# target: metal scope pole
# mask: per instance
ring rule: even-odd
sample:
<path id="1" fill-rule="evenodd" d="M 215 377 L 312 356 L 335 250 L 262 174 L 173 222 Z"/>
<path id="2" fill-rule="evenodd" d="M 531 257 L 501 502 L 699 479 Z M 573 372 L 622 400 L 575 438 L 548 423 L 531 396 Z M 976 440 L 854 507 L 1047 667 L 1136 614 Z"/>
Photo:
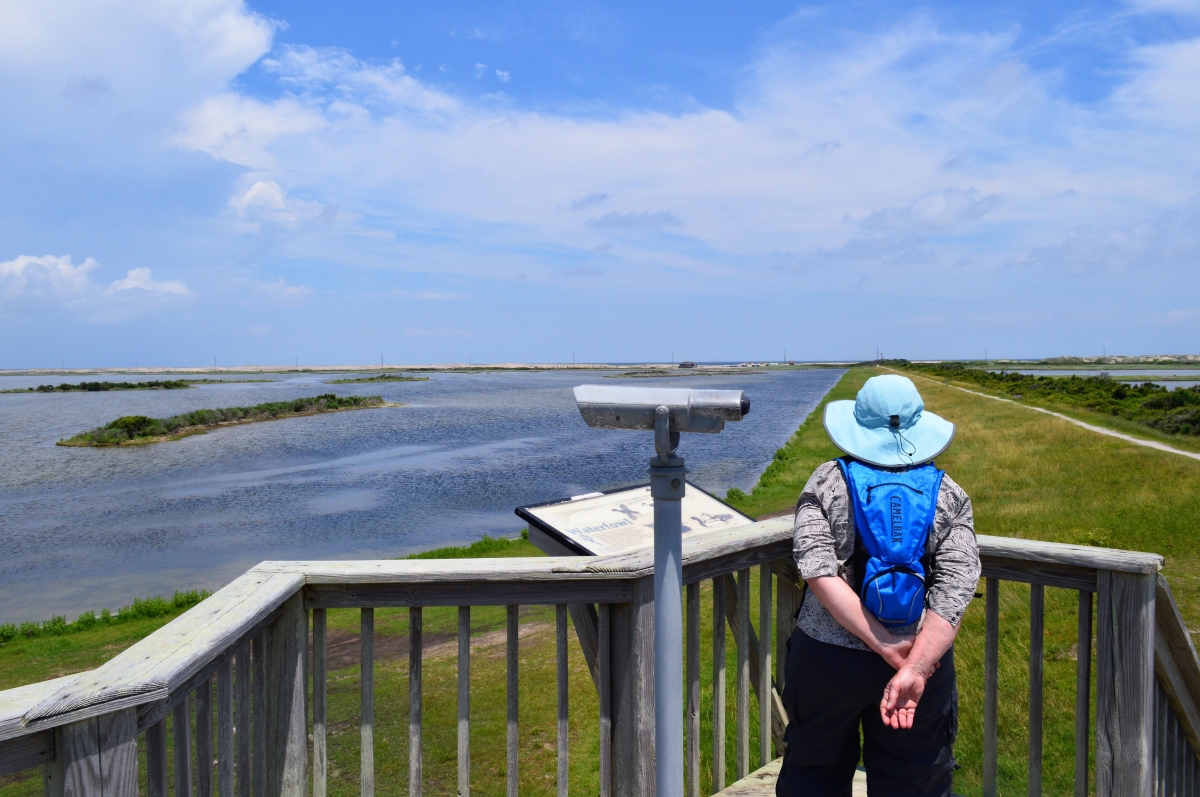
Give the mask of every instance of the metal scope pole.
<path id="1" fill-rule="evenodd" d="M 680 435 L 670 433 L 670 410 L 660 405 L 655 411 L 655 444 L 657 456 L 650 459 L 649 471 L 654 510 L 654 602 L 655 702 L 655 780 L 657 797 L 683 797 L 683 716 L 682 693 L 683 676 L 682 655 L 682 569 L 681 565 L 682 499 L 685 493 L 685 459 L 674 454 Z"/>

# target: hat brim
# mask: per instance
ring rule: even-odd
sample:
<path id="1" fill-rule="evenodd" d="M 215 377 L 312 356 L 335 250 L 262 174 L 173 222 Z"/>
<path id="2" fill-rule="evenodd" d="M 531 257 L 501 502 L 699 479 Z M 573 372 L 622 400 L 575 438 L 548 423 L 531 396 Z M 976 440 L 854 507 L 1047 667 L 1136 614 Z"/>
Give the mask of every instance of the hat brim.
<path id="1" fill-rule="evenodd" d="M 946 450 L 954 438 L 956 425 L 926 410 L 914 425 L 902 432 L 904 452 L 896 435 L 889 428 L 868 428 L 859 424 L 854 414 L 855 400 L 830 401 L 825 408 L 823 422 L 826 432 L 834 444 L 845 453 L 863 462 L 880 467 L 904 467 L 920 464 L 933 459 Z"/>

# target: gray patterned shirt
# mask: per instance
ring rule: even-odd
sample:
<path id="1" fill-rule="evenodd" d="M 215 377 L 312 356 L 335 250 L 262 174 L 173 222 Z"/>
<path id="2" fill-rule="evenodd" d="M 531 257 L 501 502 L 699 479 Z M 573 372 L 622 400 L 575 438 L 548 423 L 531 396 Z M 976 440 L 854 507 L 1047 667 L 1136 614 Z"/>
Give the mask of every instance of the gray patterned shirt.
<path id="1" fill-rule="evenodd" d="M 941 481 L 934 522 L 922 561 L 926 571 L 926 608 L 956 626 L 973 596 L 981 570 L 974 530 L 971 500 L 947 474 Z M 856 534 L 847 485 L 837 463 L 833 461 L 820 465 L 811 476 L 798 500 L 794 527 L 793 552 L 801 577 L 805 580 L 820 576 L 837 575 L 854 585 L 853 561 Z M 808 590 L 798 618 L 798 627 L 814 639 L 846 647 L 867 650 L 866 644 L 837 623 L 812 592 Z M 919 623 L 893 630 L 897 633 L 914 633 Z"/>

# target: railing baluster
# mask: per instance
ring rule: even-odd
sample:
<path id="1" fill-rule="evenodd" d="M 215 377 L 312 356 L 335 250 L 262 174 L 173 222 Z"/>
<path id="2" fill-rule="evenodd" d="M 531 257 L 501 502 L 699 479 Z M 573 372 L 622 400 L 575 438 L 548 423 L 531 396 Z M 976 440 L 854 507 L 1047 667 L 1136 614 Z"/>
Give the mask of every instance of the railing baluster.
<path id="1" fill-rule="evenodd" d="M 725 638 L 726 618 L 725 595 L 721 577 L 713 578 L 713 675 L 712 776 L 711 793 L 715 794 L 725 788 L 725 744 L 726 672 L 726 647 Z"/>
<path id="2" fill-rule="evenodd" d="M 196 774 L 197 797 L 212 797 L 212 777 L 213 771 L 212 738 L 212 680 L 210 678 L 203 681 L 197 688 L 195 694 Z"/>
<path id="3" fill-rule="evenodd" d="M 420 797 L 422 786 L 422 660 L 423 634 L 423 615 L 421 607 L 410 607 L 409 612 L 410 645 L 409 658 L 409 797 Z"/>
<path id="4" fill-rule="evenodd" d="M 699 744 L 700 722 L 699 702 L 700 684 L 699 668 L 700 664 L 699 596 L 700 586 L 698 582 L 687 585 L 686 590 L 686 667 L 687 699 L 685 797 L 700 797 L 700 748 Z"/>
<path id="5" fill-rule="evenodd" d="M 1076 688 L 1075 774 L 1075 797 L 1088 797 L 1089 736 L 1090 726 L 1090 681 L 1092 614 L 1092 592 L 1080 591 L 1078 597 L 1077 679 Z"/>
<path id="6" fill-rule="evenodd" d="M 760 665 L 759 669 L 760 757 L 759 766 L 764 766 L 772 760 L 772 723 L 773 698 L 771 665 L 772 649 L 771 641 L 772 625 L 772 570 L 770 564 L 762 564 L 760 568 Z"/>
<path id="7" fill-rule="evenodd" d="M 313 797 L 326 797 L 327 789 L 327 616 L 325 608 L 314 608 L 312 612 L 313 634 L 312 674 L 313 710 L 313 778 L 312 793 Z"/>
<path id="8" fill-rule="evenodd" d="M 173 749 L 175 784 L 175 797 L 192 797 L 191 724 L 189 707 L 190 694 L 179 701 L 172 710 L 173 735 L 174 739 Z"/>
<path id="9" fill-rule="evenodd" d="M 1166 765 L 1166 794 L 1170 797 L 1177 797 L 1177 757 L 1176 753 L 1177 735 L 1177 719 L 1172 708 L 1168 704 L 1167 713 L 1167 730 L 1164 749 Z"/>
<path id="10" fill-rule="evenodd" d="M 471 606 L 459 606 L 458 611 L 458 707 L 457 763 L 458 773 L 458 797 L 469 797 L 470 789 L 470 626 Z"/>
<path id="11" fill-rule="evenodd" d="M 519 645 L 518 605 L 508 605 L 507 610 L 507 717 L 506 740 L 506 789 L 507 797 L 518 797 L 518 741 Z"/>
<path id="12" fill-rule="evenodd" d="M 556 607 L 556 649 L 557 671 L 557 791 L 558 797 L 568 797 L 569 773 L 569 720 L 568 716 L 569 706 L 567 605 L 559 603 Z"/>
<path id="13" fill-rule="evenodd" d="M 1171 767 L 1175 775 L 1175 782 L 1174 795 L 1182 795 L 1183 791 L 1182 788 L 1183 784 L 1182 771 L 1183 759 L 1182 755 L 1184 743 L 1184 738 L 1182 732 L 1182 727 L 1178 715 L 1175 715 L 1175 727 L 1173 737 L 1173 741 Z"/>
<path id="14" fill-rule="evenodd" d="M 1167 700 L 1161 684 L 1156 681 L 1155 692 L 1155 734 L 1154 738 L 1155 792 L 1156 797 L 1161 797 L 1165 794 L 1166 772 L 1166 758 L 1165 753 L 1167 718 Z"/>
<path id="15" fill-rule="evenodd" d="M 373 704 L 374 682 L 374 608 L 362 608 L 360 619 L 360 797 L 374 797 L 374 717 Z"/>
<path id="16" fill-rule="evenodd" d="M 1042 789 L 1043 736 L 1043 682 L 1044 660 L 1044 585 L 1031 583 L 1030 604 L 1029 724 L 1028 797 L 1041 797 Z"/>
<path id="17" fill-rule="evenodd" d="M 235 775 L 236 797 L 251 797 L 251 739 L 252 735 L 251 726 L 251 646 L 248 642 L 235 655 L 236 722 L 235 729 L 236 758 Z"/>
<path id="18" fill-rule="evenodd" d="M 997 797 L 998 663 L 999 604 L 1000 598 L 998 578 L 990 577 L 986 579 L 985 596 L 985 674 L 984 707 L 983 784 L 983 797 Z"/>
<path id="19" fill-rule="evenodd" d="M 600 797 L 612 797 L 612 723 L 611 700 L 611 610 L 609 604 L 600 604 L 598 610 L 598 670 L 600 733 L 599 749 L 600 759 L 599 775 L 600 785 Z"/>
<path id="20" fill-rule="evenodd" d="M 233 669 L 231 661 L 226 660 L 217 669 L 217 747 L 218 771 L 217 790 L 220 797 L 233 797 L 234 769 L 233 681 Z"/>
<path id="21" fill-rule="evenodd" d="M 266 797 L 266 692 L 267 688 L 266 673 L 265 636 L 261 630 L 251 641 L 251 664 L 253 672 L 251 687 L 253 693 L 252 720 L 252 797 Z"/>
<path id="22" fill-rule="evenodd" d="M 737 588 L 737 612 L 739 620 L 737 630 L 737 677 L 735 734 L 736 738 L 736 769 L 738 780 L 749 775 L 749 703 L 750 681 L 749 644 L 750 615 L 749 611 L 750 597 L 750 568 L 744 568 L 738 571 L 736 584 Z"/>
<path id="23" fill-rule="evenodd" d="M 168 787 L 167 753 L 166 722 L 165 717 L 146 729 L 147 761 L 147 791 L 148 797 L 167 797 Z"/>

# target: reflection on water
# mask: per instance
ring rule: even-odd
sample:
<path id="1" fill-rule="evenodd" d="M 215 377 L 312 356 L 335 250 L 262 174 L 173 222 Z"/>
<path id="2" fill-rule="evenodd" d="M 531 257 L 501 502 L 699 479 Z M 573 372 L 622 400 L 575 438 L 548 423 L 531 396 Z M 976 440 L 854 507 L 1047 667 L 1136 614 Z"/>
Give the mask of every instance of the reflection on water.
<path id="1" fill-rule="evenodd" d="M 643 481 L 653 442 L 648 434 L 587 429 L 575 408 L 570 388 L 585 381 L 605 381 L 595 372 L 436 374 L 429 382 L 325 385 L 330 376 L 270 377 L 271 382 L 206 385 L 187 390 L 0 395 L 0 623 L 128 604 L 135 597 L 197 587 L 215 588 L 262 559 L 397 557 L 424 548 L 472 541 L 486 534 L 512 535 L 522 526 L 513 507 Z M 842 371 L 817 370 L 617 382 L 623 384 L 745 389 L 753 402 L 751 415 L 717 435 L 685 435 L 682 447 L 694 482 L 721 495 L 730 487 L 750 488 L 783 442 L 840 376 Z M 61 448 L 54 442 L 124 415 L 166 416 L 205 407 L 248 405 L 331 392 L 381 396 L 408 406 L 328 414 L 228 428 L 166 444 L 118 449 Z M 33 386 L 49 379 L 0 377 L 0 389 Z"/>

